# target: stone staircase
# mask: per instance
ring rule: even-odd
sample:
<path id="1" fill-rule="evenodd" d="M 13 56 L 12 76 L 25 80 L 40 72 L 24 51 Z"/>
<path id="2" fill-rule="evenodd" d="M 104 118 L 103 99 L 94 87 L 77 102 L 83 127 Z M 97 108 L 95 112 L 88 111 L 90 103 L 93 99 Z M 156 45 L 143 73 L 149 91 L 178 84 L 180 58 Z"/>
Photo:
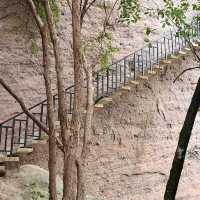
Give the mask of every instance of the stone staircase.
<path id="1" fill-rule="evenodd" d="M 131 91 L 131 87 L 136 87 L 144 81 L 148 81 L 150 77 L 160 73 L 167 66 L 173 64 L 173 62 L 183 58 L 191 53 L 191 51 L 185 39 L 178 33 L 169 32 L 169 34 L 164 36 L 158 40 L 152 43 L 114 63 L 105 70 L 104 71 L 100 70 L 96 73 L 96 77 L 94 82 L 95 88 L 95 95 L 94 97 L 96 109 L 101 109 L 110 104 L 116 96 L 120 96 L 127 92 Z M 7 170 L 11 169 L 15 166 L 17 170 L 19 164 L 19 160 L 18 156 L 22 154 L 30 154 L 33 150 L 33 144 L 45 139 L 46 137 L 45 133 L 23 112 L 16 115 L 1 123 L 0 124 L 0 176 L 4 176 Z M 46 125 L 47 125 L 47 100 L 44 100 L 29 109 L 36 118 Z M 73 109 L 74 87 L 73 85 L 65 90 L 67 98 L 67 114 L 71 115 Z M 200 40 L 198 39 L 200 35 L 200 22 L 193 24 L 192 32 L 196 31 L 196 36 L 191 37 L 191 43 L 193 47 L 199 49 L 200 47 Z M 55 112 L 57 113 L 58 107 L 58 95 L 54 95 L 53 100 Z"/>

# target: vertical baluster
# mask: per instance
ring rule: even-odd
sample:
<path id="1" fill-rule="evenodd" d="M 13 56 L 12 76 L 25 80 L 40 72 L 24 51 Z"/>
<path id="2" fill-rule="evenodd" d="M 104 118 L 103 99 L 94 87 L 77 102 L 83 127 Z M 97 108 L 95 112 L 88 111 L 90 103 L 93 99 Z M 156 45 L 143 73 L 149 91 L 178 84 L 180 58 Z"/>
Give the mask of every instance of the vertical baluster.
<path id="1" fill-rule="evenodd" d="M 40 117 L 40 122 L 44 121 L 43 120 L 43 104 L 41 104 Z M 40 127 L 39 128 L 39 139 L 41 139 L 41 135 L 42 131 Z"/>
<path id="2" fill-rule="evenodd" d="M 151 47 L 149 45 L 149 59 L 150 69 L 152 72 L 152 67 L 151 54 Z"/>
<path id="3" fill-rule="evenodd" d="M 126 71 L 127 73 L 126 66 L 126 59 L 124 59 L 124 85 L 126 85 L 126 80 L 127 82 L 126 77 Z"/>
<path id="4" fill-rule="evenodd" d="M 159 44 L 157 40 L 157 56 L 156 61 L 157 59 L 157 64 L 159 64 Z"/>
<path id="5" fill-rule="evenodd" d="M 5 134 L 5 143 L 4 146 L 5 144 L 4 149 L 6 153 L 7 151 L 7 146 L 8 132 L 8 127 L 5 127 L 5 131 L 6 129 Z"/>
<path id="6" fill-rule="evenodd" d="M 145 62 L 146 68 L 148 71 L 148 55 L 147 51 L 145 51 L 145 56 L 146 54 Z"/>
<path id="7" fill-rule="evenodd" d="M 178 32 L 178 40 L 179 52 L 181 50 L 180 37 L 180 32 Z"/>
<path id="8" fill-rule="evenodd" d="M 137 67 L 139 74 L 140 72 L 140 68 L 139 64 L 140 60 L 140 55 L 137 55 Z"/>
<path id="9" fill-rule="evenodd" d="M 27 144 L 28 132 L 28 120 L 29 120 L 28 116 L 26 116 L 25 129 L 24 143 L 25 148 Z"/>
<path id="10" fill-rule="evenodd" d="M 102 72 L 101 76 L 102 80 L 102 98 L 104 95 L 104 76 Z"/>
<path id="11" fill-rule="evenodd" d="M 141 57 L 142 71 L 142 77 L 144 74 L 144 64 L 143 51 L 141 49 Z"/>
<path id="12" fill-rule="evenodd" d="M 120 85 L 122 82 L 122 75 L 121 64 L 120 67 Z"/>
<path id="13" fill-rule="evenodd" d="M 112 85 L 111 83 L 112 89 L 111 94 L 113 92 L 114 86 L 114 76 L 113 78 L 114 71 L 115 70 L 111 69 L 111 77 Z"/>
<path id="14" fill-rule="evenodd" d="M 72 96 L 73 98 L 72 93 L 70 93 L 70 97 L 69 108 L 69 114 L 72 114 Z"/>
<path id="15" fill-rule="evenodd" d="M 2 125 L 0 125 L 0 143 L 1 145 L 2 135 Z"/>
<path id="16" fill-rule="evenodd" d="M 32 137 L 36 136 L 35 135 L 35 122 L 33 120 L 32 133 Z"/>
<path id="17" fill-rule="evenodd" d="M 174 36 L 175 42 L 175 49 L 174 54 L 176 52 L 177 48 L 177 34 L 176 36 L 177 32 Z"/>
<path id="18" fill-rule="evenodd" d="M 116 72 L 115 75 L 116 82 L 115 86 L 115 90 L 117 90 L 118 86 L 118 64 L 116 64 L 116 69 L 115 67 Z"/>
<path id="19" fill-rule="evenodd" d="M 96 76 L 97 84 L 97 92 L 96 90 L 97 96 L 97 100 L 99 97 L 99 74 L 98 72 Z"/>
<path id="20" fill-rule="evenodd" d="M 106 72 L 107 82 L 107 94 L 109 94 L 109 70 L 108 68 Z"/>
<path id="21" fill-rule="evenodd" d="M 166 42 L 166 37 L 164 35 L 164 55 L 165 59 L 167 59 L 167 55 Z"/>
<path id="22" fill-rule="evenodd" d="M 160 46 L 160 58 L 163 58 L 163 43 L 161 41 Z"/>
<path id="23" fill-rule="evenodd" d="M 12 129 L 11 142 L 10 154 L 12 155 L 13 153 L 14 142 L 15 128 L 15 119 L 14 117 L 12 124 Z"/>
<path id="24" fill-rule="evenodd" d="M 171 54 L 173 54 L 174 50 L 174 45 L 172 31 L 171 33 L 171 41 L 172 39 L 171 50 L 172 48 Z"/>
<path id="25" fill-rule="evenodd" d="M 19 120 L 19 137 L 18 142 L 20 145 L 21 141 L 21 120 Z"/>
<path id="26" fill-rule="evenodd" d="M 171 54 L 170 41 L 169 37 L 168 40 L 168 46 L 167 57 L 170 53 Z"/>
<path id="27" fill-rule="evenodd" d="M 136 56 L 134 52 L 134 61 L 133 65 L 134 75 L 134 80 L 136 80 Z"/>
<path id="28" fill-rule="evenodd" d="M 54 110 L 56 110 L 56 95 L 54 95 L 53 98 L 53 102 Z"/>

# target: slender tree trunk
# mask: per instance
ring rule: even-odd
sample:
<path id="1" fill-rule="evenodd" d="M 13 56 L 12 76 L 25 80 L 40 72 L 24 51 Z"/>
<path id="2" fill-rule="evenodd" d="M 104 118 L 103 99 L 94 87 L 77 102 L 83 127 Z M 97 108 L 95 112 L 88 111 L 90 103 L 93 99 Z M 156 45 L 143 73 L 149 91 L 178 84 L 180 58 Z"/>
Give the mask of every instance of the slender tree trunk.
<path id="1" fill-rule="evenodd" d="M 85 161 L 87 156 L 88 150 L 88 142 L 91 134 L 92 126 L 92 121 L 94 109 L 94 98 L 93 100 L 94 94 L 94 86 L 93 77 L 92 75 L 93 69 L 91 66 L 87 66 L 86 60 L 85 59 L 83 55 L 83 64 L 86 76 L 87 86 L 87 102 L 86 115 L 84 123 L 84 127 L 83 144 L 81 156 L 80 158 L 76 160 L 77 174 L 77 196 L 76 200 L 84 200 L 85 198 L 85 178 L 84 174 L 85 166 Z"/>
<path id="2" fill-rule="evenodd" d="M 58 97 L 59 111 L 59 118 L 60 122 L 61 130 L 62 141 L 64 146 L 64 156 L 63 187 L 63 200 L 75 200 L 75 196 L 76 192 L 74 188 L 76 181 L 74 178 L 75 175 L 74 170 L 74 166 L 75 166 L 73 149 L 74 137 L 70 135 L 67 113 L 67 109 L 64 83 L 63 72 L 63 67 L 61 58 L 61 54 L 59 42 L 59 39 L 57 35 L 52 13 L 49 2 L 48 0 L 45 0 L 45 7 L 48 25 L 50 33 L 51 41 L 52 41 L 55 59 L 56 72 L 57 76 Z"/>
<path id="3" fill-rule="evenodd" d="M 53 99 L 53 95 L 51 86 L 50 65 L 50 61 L 48 47 L 48 28 L 47 26 L 42 20 L 37 12 L 37 9 L 33 0 L 27 0 L 38 28 L 39 29 L 42 40 L 43 58 L 43 63 L 44 75 L 45 85 L 47 100 L 47 112 L 49 131 L 48 129 L 49 141 L 49 191 L 50 197 L 49 195 L 50 200 L 56 200 L 57 198 L 56 185 L 56 142 L 54 126 L 54 112 Z"/>
<path id="4" fill-rule="evenodd" d="M 82 59 L 81 52 L 81 30 L 80 23 L 81 17 L 80 19 L 81 14 L 80 5 L 81 0 L 75 0 L 77 1 L 72 1 L 72 21 L 73 31 L 72 35 L 73 39 L 73 49 L 74 69 L 74 81 L 75 89 L 73 114 L 72 118 L 73 126 L 73 130 L 74 134 L 73 135 L 75 138 L 76 143 L 78 144 L 78 141 L 81 123 L 80 120 L 81 106 L 81 102 L 82 96 L 81 91 L 82 85 L 81 87 L 82 79 L 82 62 L 81 57 Z"/>
<path id="5" fill-rule="evenodd" d="M 65 153 L 64 156 L 64 173 L 63 177 L 64 187 L 63 196 L 63 200 L 75 200 L 76 198 L 76 184 L 75 173 L 76 175 L 75 168 L 75 159 L 73 154 L 68 151 L 70 153 Z"/>
<path id="6" fill-rule="evenodd" d="M 76 1 L 72 1 L 72 16 L 73 32 L 72 37 L 73 35 L 73 47 L 74 69 L 74 98 L 73 109 L 72 120 L 70 126 L 70 130 L 72 135 L 67 141 L 67 146 L 65 151 L 64 160 L 64 179 L 63 179 L 65 187 L 64 188 L 63 196 L 63 200 L 75 200 L 77 191 L 76 189 L 77 179 L 76 172 L 77 174 L 75 162 L 77 156 L 77 151 L 79 143 L 79 137 L 81 122 L 80 123 L 81 101 L 81 82 L 82 78 L 81 69 L 81 54 L 80 23 L 80 1 L 78 0 Z"/>
<path id="7" fill-rule="evenodd" d="M 50 193 L 49 199 L 52 200 L 56 200 L 57 198 L 56 185 L 56 143 L 55 134 L 54 117 L 53 94 L 52 92 L 50 70 L 50 61 L 48 49 L 48 30 L 46 26 L 44 26 L 43 31 L 41 32 L 43 51 L 43 60 L 44 76 L 46 92 L 47 100 L 47 112 L 49 131 L 49 165 L 48 163 L 49 171 L 49 195 Z"/>
<path id="8" fill-rule="evenodd" d="M 165 193 L 164 198 L 166 200 L 175 200 L 175 198 L 179 182 L 183 167 L 187 150 L 188 145 L 191 135 L 196 116 L 200 105 L 200 79 L 199 79 L 189 107 L 183 126 L 179 136 L 178 146 L 177 147 L 173 161 L 172 166 L 167 184 Z"/>

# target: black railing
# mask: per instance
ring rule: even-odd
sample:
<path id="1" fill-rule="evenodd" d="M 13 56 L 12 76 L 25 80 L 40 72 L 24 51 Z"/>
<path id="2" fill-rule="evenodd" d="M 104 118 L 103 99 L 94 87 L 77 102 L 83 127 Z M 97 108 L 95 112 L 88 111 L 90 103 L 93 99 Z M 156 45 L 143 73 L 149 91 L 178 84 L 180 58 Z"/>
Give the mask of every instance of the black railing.
<path id="1" fill-rule="evenodd" d="M 136 80 L 139 76 L 144 76 L 147 71 L 153 71 L 155 65 L 159 64 L 161 60 L 165 60 L 172 55 L 174 55 L 183 49 L 188 46 L 186 40 L 178 33 L 169 32 L 171 33 L 165 36 L 133 53 L 114 63 L 105 70 L 104 71 L 100 70 L 96 73 L 95 83 L 95 102 L 97 102 L 102 98 L 110 95 L 118 89 L 127 84 L 131 80 Z M 43 132 L 35 123 L 32 119 L 31 119 L 23 112 L 1 123 L 0 124 L 0 152 L 9 155 L 13 155 L 19 147 L 26 148 L 30 148 L 33 140 L 41 140 Z M 45 100 L 34 106 L 29 109 L 37 118 L 41 122 L 47 125 L 47 100 Z M 68 109 L 68 114 L 71 114 L 73 109 L 74 90 L 74 86 L 66 88 L 67 103 Z M 197 39 L 200 35 L 200 22 L 196 23 L 192 26 L 191 33 L 191 40 Z M 54 95 L 53 100 L 55 112 L 57 113 L 58 107 L 58 95 Z M 195 37 L 193 33 L 197 33 Z"/>

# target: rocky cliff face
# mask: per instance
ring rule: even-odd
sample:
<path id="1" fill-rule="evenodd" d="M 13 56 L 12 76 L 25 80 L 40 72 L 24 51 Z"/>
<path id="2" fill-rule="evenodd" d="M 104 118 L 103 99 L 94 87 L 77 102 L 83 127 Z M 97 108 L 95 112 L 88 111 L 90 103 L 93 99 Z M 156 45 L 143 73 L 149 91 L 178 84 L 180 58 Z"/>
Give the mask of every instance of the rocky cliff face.
<path id="1" fill-rule="evenodd" d="M 40 50 L 37 54 L 33 54 L 35 40 L 40 47 L 40 40 L 34 24 L 30 18 L 30 12 L 28 11 L 25 3 L 19 4 L 17 0 L 9 0 L 11 1 L 2 0 L 0 3 L 0 60 L 0 71 L 1 75 L 18 94 L 23 98 L 27 105 L 29 107 L 39 102 L 45 98 L 44 84 L 42 74 L 42 70 L 40 66 L 41 62 L 41 55 Z M 117 11 L 115 11 L 110 23 L 114 25 L 109 28 L 113 32 L 114 42 L 114 46 L 118 47 L 121 50 L 114 56 L 113 60 L 119 59 L 142 47 L 145 44 L 143 31 L 145 26 L 150 26 L 158 29 L 151 37 L 154 39 L 159 38 L 162 31 L 160 31 L 160 26 L 155 19 L 145 19 L 132 26 L 128 26 L 121 23 L 117 23 Z M 66 87 L 72 84 L 72 78 L 73 72 L 71 54 L 71 22 L 70 11 L 65 5 L 61 11 L 61 18 L 60 23 L 59 36 L 61 39 L 61 47 L 63 51 L 63 62 L 65 66 L 66 83 Z M 91 33 L 95 34 L 102 29 L 102 19 L 104 15 L 104 12 L 101 5 L 101 1 L 98 1 L 85 20 L 83 27 L 83 33 L 87 38 Z M 0 87 L 0 107 L 1 111 L 0 116 L 0 121 L 6 120 L 9 117 L 21 111 L 18 105 L 9 94 Z"/>
<path id="2" fill-rule="evenodd" d="M 196 65 L 191 58 L 187 58 L 185 61 L 181 61 L 168 67 L 165 72 L 148 80 L 121 97 L 116 98 L 112 104 L 104 109 L 95 111 L 95 120 L 93 131 L 91 149 L 87 162 L 87 168 L 86 172 L 88 193 L 96 199 L 101 200 L 159 200 L 163 198 L 163 194 L 170 168 L 177 141 L 178 135 L 182 125 L 198 76 L 198 71 L 189 72 L 173 85 L 172 81 L 183 69 Z M 38 42 L 37 34 L 29 26 L 28 31 L 21 22 L 24 15 L 24 8 L 14 4 L 11 7 L 0 9 L 0 16 L 11 15 L 0 21 L 0 59 L 1 57 L 0 73 L 3 77 L 18 94 L 23 97 L 28 106 L 35 104 L 45 97 L 43 82 L 40 65 L 40 55 L 34 56 L 31 51 L 31 40 L 35 37 Z M 187 161 L 184 167 L 183 175 L 180 184 L 177 200 L 195 200 L 200 199 L 200 183 L 199 179 L 200 171 L 200 160 L 199 137 L 198 133 L 199 127 L 199 115 L 198 117 L 195 126 L 187 157 Z M 121 24 L 115 25 L 114 36 L 116 46 L 120 47 L 120 51 L 115 59 L 120 58 L 144 45 L 143 35 L 144 25 L 150 25 L 160 27 L 154 19 L 146 19 L 131 27 Z M 61 22 L 60 34 L 63 52 L 65 51 L 66 85 L 71 84 L 72 68 L 72 62 L 66 58 L 70 53 L 70 19 L 68 9 L 62 9 L 62 22 L 67 21 L 67 25 Z M 17 104 L 1 87 L 0 89 L 0 120 L 3 120 L 17 112 L 21 112 Z M 35 163 L 47 169 L 47 149 L 44 145 L 39 148 L 35 149 L 34 153 L 28 157 L 22 159 L 22 163 Z M 83 30 L 86 35 L 99 26 L 98 20 L 101 20 L 102 9 L 97 5 L 93 11 L 87 19 Z M 3 0 L 0 3 L 0 7 L 4 7 L 9 3 L 16 2 L 13 0 L 9 1 Z M 155 38 L 159 37 L 158 31 L 152 36 Z M 62 173 L 62 168 L 60 167 L 57 172 Z"/>
<path id="3" fill-rule="evenodd" d="M 87 188 L 87 193 L 94 197 L 94 199 L 101 200 L 162 200 L 164 192 L 179 134 L 197 81 L 199 76 L 199 71 L 192 71 L 187 73 L 183 76 L 173 85 L 174 78 L 185 68 L 195 66 L 195 63 L 190 56 L 185 61 L 181 60 L 167 67 L 165 71 L 159 75 L 154 76 L 149 80 L 142 83 L 137 88 L 133 87 L 131 91 L 125 94 L 121 97 L 114 98 L 114 102 L 105 108 L 95 111 L 94 124 L 89 156 L 87 160 L 86 180 Z M 199 128 L 200 118 L 198 114 L 193 132 L 177 196 L 176 200 L 196 200 L 200 198 L 200 183 L 199 179 L 200 171 L 200 154 L 199 141 L 200 143 Z M 22 159 L 22 163 L 35 163 L 43 167 L 47 168 L 47 147 L 38 145 L 35 149 L 34 154 Z M 63 166 L 60 157 L 58 166 Z M 62 173 L 62 168 L 59 167 L 57 172 Z"/>

